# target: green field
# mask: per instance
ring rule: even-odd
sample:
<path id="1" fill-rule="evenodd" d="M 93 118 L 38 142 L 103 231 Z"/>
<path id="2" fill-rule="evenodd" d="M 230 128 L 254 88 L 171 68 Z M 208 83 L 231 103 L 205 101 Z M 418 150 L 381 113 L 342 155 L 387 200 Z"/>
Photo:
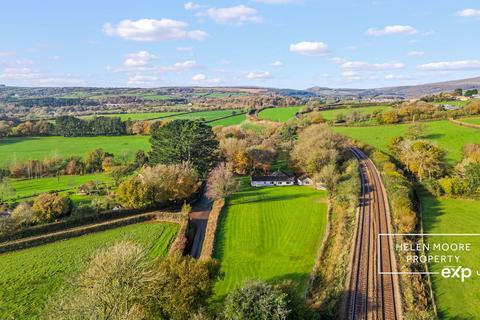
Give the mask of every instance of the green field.
<path id="1" fill-rule="evenodd" d="M 10 180 L 11 188 L 15 189 L 15 194 L 11 197 L 5 199 L 8 200 L 31 197 L 45 192 L 54 191 L 61 191 L 74 189 L 89 181 L 97 181 L 100 183 L 113 183 L 113 179 L 109 176 L 105 174 L 88 174 L 90 175 L 76 176 L 67 176 L 51 177 L 26 180 L 25 179 L 19 180 Z"/>
<path id="2" fill-rule="evenodd" d="M 292 107 L 285 107 L 269 108 L 265 109 L 258 113 L 258 118 L 262 120 L 268 120 L 272 121 L 285 122 L 290 119 L 294 117 L 297 112 L 303 107 L 301 106 L 294 106 Z"/>
<path id="3" fill-rule="evenodd" d="M 467 118 L 457 119 L 460 121 L 468 123 L 480 125 L 480 117 L 473 117 L 471 118 Z"/>
<path id="4" fill-rule="evenodd" d="M 341 109 L 337 109 L 322 111 L 320 113 L 323 117 L 324 119 L 329 120 L 335 120 L 338 114 L 342 114 L 346 116 L 350 114 L 355 111 L 356 112 L 362 114 L 370 114 L 374 112 L 375 111 L 379 110 L 383 112 L 392 109 L 392 107 L 388 106 L 371 106 L 369 107 L 345 108 Z"/>
<path id="5" fill-rule="evenodd" d="M 469 200 L 427 196 L 422 196 L 424 232 L 428 234 L 437 233 L 480 234 L 480 201 Z M 450 279 L 444 278 L 440 275 L 433 275 L 432 281 L 440 317 L 444 319 L 479 319 L 480 309 L 478 302 L 480 298 L 479 276 L 474 275 L 463 283 L 458 279 Z M 426 241 L 440 243 L 446 242 L 450 243 L 459 242 L 463 243 L 467 242 L 471 243 L 472 251 L 465 253 L 445 252 L 441 254 L 452 254 L 461 256 L 461 261 L 450 265 L 469 267 L 475 272 L 480 269 L 478 263 L 480 259 L 480 237 L 444 236 L 429 236 Z M 444 266 L 449 264 L 430 264 L 430 272 L 440 272 Z"/>
<path id="6" fill-rule="evenodd" d="M 217 299 L 221 299 L 232 290 L 239 287 L 248 279 L 260 279 L 272 282 L 287 279 L 295 280 L 301 291 L 305 290 L 308 278 L 314 264 L 316 255 L 319 249 L 325 228 L 326 222 L 326 193 L 307 187 L 296 186 L 255 188 L 245 185 L 241 191 L 236 193 L 229 198 L 218 228 L 214 256 L 221 260 L 221 267 L 226 276 L 216 284 L 215 291 Z"/>
<path id="7" fill-rule="evenodd" d="M 38 318 L 48 298 L 58 290 L 64 281 L 78 275 L 84 267 L 84 263 L 95 250 L 123 239 L 131 239 L 145 246 L 151 257 L 165 256 L 178 230 L 178 226 L 174 224 L 160 223 L 142 223 L 100 232 L 36 247 L 0 255 L 0 319 L 34 319 Z"/>
<path id="8" fill-rule="evenodd" d="M 239 124 L 246 120 L 246 115 L 244 114 L 239 114 L 241 115 L 236 115 L 228 118 L 212 121 L 207 124 L 213 127 L 214 126 L 230 126 Z"/>
<path id="9" fill-rule="evenodd" d="M 426 128 L 426 133 L 424 137 L 437 143 L 439 147 L 447 150 L 447 161 L 451 164 L 461 159 L 462 155 L 462 149 L 465 144 L 472 143 L 480 143 L 480 135 L 477 129 L 469 128 L 453 124 L 446 120 L 444 121 L 439 121 L 425 122 Z M 360 141 L 367 143 L 385 152 L 389 152 L 388 148 L 388 144 L 393 138 L 404 134 L 408 124 L 401 124 L 397 125 L 390 125 L 358 127 L 333 127 L 334 130 Z"/>
<path id="10" fill-rule="evenodd" d="M 4 138 L 0 139 L 0 166 L 17 162 L 20 162 L 32 159 L 42 160 L 46 157 L 58 156 L 64 158 L 74 155 L 83 156 L 89 151 L 98 148 L 103 148 L 105 151 L 113 153 L 119 160 L 132 160 L 136 151 L 141 149 L 147 151 L 150 149 L 149 136 L 131 136 L 112 136 L 106 137 L 102 136 L 96 137 L 61 137 L 57 136 L 51 137 L 26 137 Z"/>
<path id="11" fill-rule="evenodd" d="M 199 120 L 201 119 L 205 121 L 215 120 L 215 119 L 227 116 L 232 115 L 232 112 L 241 112 L 241 110 L 215 110 L 211 111 L 205 111 L 193 112 L 186 114 L 184 114 L 167 118 L 166 120 L 182 119 Z"/>
<path id="12" fill-rule="evenodd" d="M 96 116 L 113 117 L 117 117 L 121 118 L 122 121 L 131 120 L 145 120 L 158 119 L 163 117 L 170 116 L 175 114 L 182 113 L 183 112 L 153 112 L 151 113 L 127 113 L 105 114 L 99 114 Z M 94 117 L 95 116 L 84 116 L 83 119 L 90 119 Z"/>

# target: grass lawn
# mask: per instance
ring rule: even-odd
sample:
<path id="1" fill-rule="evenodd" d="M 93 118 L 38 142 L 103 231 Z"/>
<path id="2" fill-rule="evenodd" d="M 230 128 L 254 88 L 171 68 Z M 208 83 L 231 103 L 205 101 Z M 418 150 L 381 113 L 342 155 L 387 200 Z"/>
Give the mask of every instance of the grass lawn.
<path id="1" fill-rule="evenodd" d="M 468 123 L 480 125 L 480 117 L 473 117 L 471 118 L 465 118 L 457 119 L 460 121 Z"/>
<path id="2" fill-rule="evenodd" d="M 445 120 L 446 121 L 439 121 L 425 122 L 426 128 L 426 133 L 424 138 L 436 142 L 438 146 L 448 151 L 446 158 L 448 162 L 452 164 L 462 158 L 462 149 L 465 144 L 472 143 L 480 143 L 480 135 L 477 129 L 469 128 L 453 124 Z M 388 148 L 388 144 L 393 138 L 404 134 L 408 124 L 401 124 L 397 125 L 388 125 L 360 127 L 333 127 L 334 130 L 360 141 L 367 143 L 385 152 L 389 152 Z"/>
<path id="3" fill-rule="evenodd" d="M 57 156 L 64 158 L 74 155 L 83 156 L 89 151 L 98 148 L 103 148 L 105 151 L 113 153 L 118 159 L 133 160 L 134 153 L 141 149 L 147 151 L 150 149 L 149 136 L 135 136 L 115 136 L 83 137 L 61 137 L 57 136 L 51 137 L 26 137 L 4 138 L 0 139 L 0 166 L 13 163 L 17 161 L 25 161 L 31 159 L 42 160 L 46 157 Z"/>
<path id="4" fill-rule="evenodd" d="M 219 120 L 216 120 L 208 123 L 208 125 L 212 126 L 229 126 L 236 125 L 241 123 L 246 120 L 246 115 L 244 114 L 240 114 L 242 115 L 237 115 L 227 118 Z"/>
<path id="5" fill-rule="evenodd" d="M 241 286 L 247 279 L 260 279 L 272 282 L 288 279 L 294 280 L 298 285 L 299 290 L 305 290 L 323 235 L 326 223 L 326 192 L 299 186 L 254 188 L 247 185 L 248 180 L 244 180 L 244 186 L 241 191 L 234 194 L 228 200 L 219 224 L 215 246 L 214 257 L 221 260 L 221 267 L 226 276 L 216 284 L 215 290 L 216 300 L 221 299 L 232 290 Z"/>
<path id="6" fill-rule="evenodd" d="M 96 116 L 113 117 L 117 117 L 121 118 L 122 121 L 131 120 L 145 120 L 156 119 L 161 118 L 166 116 L 170 116 L 182 112 L 153 112 L 149 113 L 129 113 L 107 114 L 99 114 Z M 95 116 L 84 116 L 83 119 L 90 119 L 94 117 Z"/>
<path id="7" fill-rule="evenodd" d="M 347 116 L 353 112 L 357 112 L 361 114 L 370 114 L 377 110 L 379 110 L 383 112 L 392 109 L 390 106 L 371 106 L 369 107 L 364 107 L 350 108 L 352 107 L 347 108 L 328 110 L 324 111 L 320 111 L 320 114 L 327 120 L 335 120 L 337 115 L 340 114 Z"/>
<path id="8" fill-rule="evenodd" d="M 26 180 L 25 179 L 19 180 L 10 180 L 11 187 L 15 189 L 15 193 L 12 197 L 5 199 L 7 200 L 23 198 L 34 196 L 49 191 L 61 191 L 73 189 L 89 181 L 97 181 L 100 183 L 113 183 L 113 179 L 109 176 L 105 174 L 88 174 L 90 175 L 74 176 L 67 176 L 51 177 Z"/>
<path id="9" fill-rule="evenodd" d="M 423 220 L 425 233 L 458 233 L 462 234 L 473 233 L 480 234 L 480 201 L 461 199 L 453 199 L 441 197 L 422 196 Z M 439 313 L 442 319 L 478 319 L 480 312 L 480 306 L 478 302 L 480 298 L 480 288 L 479 277 L 474 275 L 463 283 L 457 279 L 450 279 L 444 278 L 440 275 L 433 275 L 432 281 Z M 436 236 L 429 236 L 426 241 L 438 243 L 449 242 L 463 243 L 467 242 L 471 243 L 472 250 L 466 253 L 450 252 L 441 254 L 449 254 L 460 255 L 461 259 L 459 263 L 454 262 L 453 265 L 472 268 L 473 273 L 480 269 L 478 263 L 480 259 L 480 237 Z M 439 272 L 448 264 L 430 264 L 430 271 Z"/>
<path id="10" fill-rule="evenodd" d="M 95 250 L 123 239 L 131 239 L 143 245 L 148 250 L 150 257 L 165 256 L 178 230 L 178 226 L 174 224 L 160 223 L 141 223 L 101 232 L 62 241 L 0 255 L 0 305 L 0 319 L 38 319 L 49 297 L 57 291 L 65 280 L 77 276 L 84 268 L 84 263 Z"/>
<path id="11" fill-rule="evenodd" d="M 258 115 L 258 118 L 262 120 L 267 120 L 281 122 L 285 122 L 295 116 L 295 114 L 303 107 L 301 106 L 294 106 L 290 107 L 284 107 L 270 108 L 262 110 Z"/>

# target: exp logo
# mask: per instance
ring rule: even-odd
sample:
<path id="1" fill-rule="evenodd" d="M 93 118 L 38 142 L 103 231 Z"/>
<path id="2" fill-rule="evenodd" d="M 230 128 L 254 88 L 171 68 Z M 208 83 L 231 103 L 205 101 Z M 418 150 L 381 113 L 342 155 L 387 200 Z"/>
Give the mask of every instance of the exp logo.
<path id="1" fill-rule="evenodd" d="M 446 278 L 450 278 L 459 279 L 463 282 L 472 276 L 472 270 L 469 268 L 460 266 L 456 267 L 452 266 L 447 266 L 442 269 L 441 273 L 442 277 Z"/>

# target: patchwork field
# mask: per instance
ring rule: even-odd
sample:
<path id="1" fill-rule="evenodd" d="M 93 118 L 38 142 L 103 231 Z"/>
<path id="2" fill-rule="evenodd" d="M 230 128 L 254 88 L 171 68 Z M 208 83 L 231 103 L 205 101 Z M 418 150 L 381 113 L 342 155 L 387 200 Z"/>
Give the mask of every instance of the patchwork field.
<path id="1" fill-rule="evenodd" d="M 85 261 L 97 249 L 123 239 L 131 239 L 143 245 L 148 251 L 151 257 L 164 257 L 178 230 L 177 225 L 164 223 L 142 223 L 100 232 L 10 253 L 0 255 L 0 305 L 0 319 L 38 319 L 49 297 L 53 295 L 61 286 L 64 281 L 76 276 L 83 270 Z"/>
<path id="2" fill-rule="evenodd" d="M 212 111 L 206 111 L 194 112 L 186 114 L 182 114 L 180 115 L 167 118 L 169 120 L 180 119 L 201 120 L 208 121 L 217 119 L 223 117 L 229 116 L 235 114 L 232 112 L 236 112 L 237 114 L 241 112 L 241 110 L 216 110 Z"/>
<path id="3" fill-rule="evenodd" d="M 105 174 L 88 174 L 90 175 L 76 176 L 67 176 L 51 177 L 26 180 L 10 180 L 11 187 L 15 190 L 15 195 L 6 198 L 6 200 L 22 199 L 50 191 L 59 191 L 72 190 L 89 181 L 97 181 L 100 183 L 113 183 L 113 179 L 109 176 Z"/>
<path id="4" fill-rule="evenodd" d="M 83 156 L 89 151 L 98 148 L 102 148 L 106 151 L 114 154 L 118 159 L 132 160 L 136 151 L 141 150 L 148 151 L 150 147 L 149 136 L 112 136 L 106 137 L 102 136 L 96 137 L 63 137 L 55 136 L 53 137 L 40 137 L 4 138 L 0 139 L 0 166 L 13 163 L 17 161 L 24 161 L 32 159 L 42 160 L 46 157 L 57 156 L 64 158 L 74 155 Z"/>
<path id="5" fill-rule="evenodd" d="M 446 158 L 449 163 L 453 163 L 461 159 L 463 145 L 470 143 L 480 143 L 480 135 L 478 130 L 453 124 L 446 120 L 444 121 L 439 121 L 425 122 L 426 128 L 426 132 L 423 138 L 434 141 L 442 148 L 448 151 Z M 369 144 L 385 152 L 389 152 L 388 148 L 388 144 L 393 138 L 404 134 L 408 124 L 401 124 L 399 125 L 369 126 L 363 127 L 333 127 L 334 130 L 341 133 L 358 140 Z"/>
<path id="6" fill-rule="evenodd" d="M 480 234 L 480 220 L 478 219 L 480 211 L 480 201 L 444 198 L 442 197 L 437 198 L 430 196 L 423 196 L 422 201 L 424 229 L 425 233 L 454 233 L 467 234 L 471 233 Z M 468 279 L 463 283 L 458 279 L 446 279 L 439 275 L 433 275 L 432 280 L 439 314 L 441 319 L 477 319 L 480 314 L 480 306 L 478 302 L 480 298 L 480 293 L 479 278 L 475 275 Z M 459 264 L 455 263 L 453 264 L 472 268 L 474 272 L 479 269 L 478 262 L 480 259 L 480 237 L 436 236 L 429 236 L 426 241 L 440 243 L 446 242 L 450 243 L 459 242 L 463 243 L 467 242 L 471 243 L 472 250 L 467 253 L 450 252 L 442 254 L 453 254 L 462 256 Z M 430 264 L 430 271 L 436 272 L 440 272 L 445 265 L 435 264 Z"/>
<path id="7" fill-rule="evenodd" d="M 270 108 L 262 110 L 258 115 L 258 118 L 262 120 L 268 120 L 272 121 L 285 122 L 290 119 L 294 117 L 297 112 L 303 107 L 301 106 L 294 106 L 292 107 L 286 107 Z"/>
<path id="8" fill-rule="evenodd" d="M 227 126 L 236 125 L 241 123 L 246 120 L 246 115 L 244 114 L 239 114 L 241 115 L 236 115 L 231 117 L 219 120 L 216 120 L 208 123 L 208 125 L 212 126 Z"/>
<path id="9" fill-rule="evenodd" d="M 112 117 L 117 117 L 121 118 L 122 121 L 129 120 L 145 120 L 158 119 L 164 117 L 169 116 L 180 113 L 184 113 L 182 112 L 158 112 L 156 113 L 128 113 L 106 114 L 100 114 L 97 116 Z M 95 116 L 87 116 L 83 117 L 80 117 L 86 119 L 90 119 L 94 117 Z"/>
<path id="10" fill-rule="evenodd" d="M 226 276 L 217 283 L 215 290 L 217 299 L 221 299 L 232 290 L 239 287 L 248 279 L 260 279 L 272 282 L 288 279 L 294 280 L 302 292 L 306 287 L 309 275 L 314 264 L 315 258 L 320 246 L 326 223 L 326 192 L 318 191 L 308 187 L 293 186 L 289 187 L 253 188 L 245 185 L 242 190 L 229 198 L 218 228 L 214 256 L 221 261 L 221 267 Z"/>
<path id="11" fill-rule="evenodd" d="M 390 106 L 374 106 L 370 107 L 365 107 L 351 108 L 337 109 L 322 111 L 319 113 L 327 120 L 335 120 L 338 114 L 342 114 L 345 116 L 347 116 L 353 112 L 356 112 L 362 114 L 370 114 L 378 110 L 383 111 L 381 112 L 386 111 L 392 109 Z"/>

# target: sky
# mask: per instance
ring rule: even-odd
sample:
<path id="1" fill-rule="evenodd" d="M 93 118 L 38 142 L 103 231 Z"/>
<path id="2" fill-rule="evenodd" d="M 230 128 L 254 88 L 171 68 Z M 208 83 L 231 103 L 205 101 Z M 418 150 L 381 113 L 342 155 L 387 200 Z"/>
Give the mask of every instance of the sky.
<path id="1" fill-rule="evenodd" d="M 117 0 L 73 0 L 69 1 L 51 0 L 34 1 L 17 0 L 3 2 L 0 12 L 0 84 L 15 86 L 91 86 L 116 87 L 205 86 L 254 86 L 303 89 L 314 86 L 331 87 L 368 88 L 426 83 L 480 76 L 480 1 L 448 0 L 394 1 L 380 0 L 354 1 L 334 0 L 252 0 L 230 1 L 201 0 L 193 2 L 183 1 L 139 0 L 135 1 Z"/>

